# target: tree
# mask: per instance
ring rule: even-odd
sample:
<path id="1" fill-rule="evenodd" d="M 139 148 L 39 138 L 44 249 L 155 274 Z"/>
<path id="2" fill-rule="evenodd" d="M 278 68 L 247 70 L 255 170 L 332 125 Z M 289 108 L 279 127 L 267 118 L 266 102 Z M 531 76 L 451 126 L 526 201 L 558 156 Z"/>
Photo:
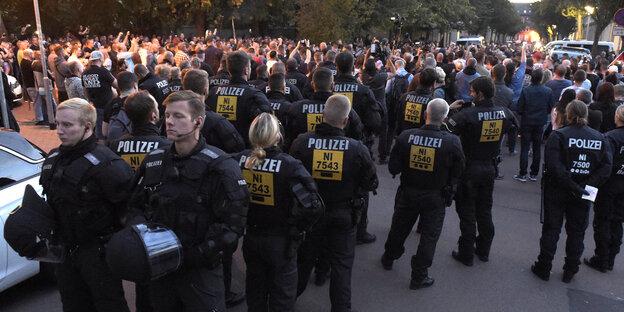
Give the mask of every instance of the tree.
<path id="1" fill-rule="evenodd" d="M 614 15 L 618 9 L 624 7 L 624 0 L 590 0 L 585 2 L 587 6 L 588 4 L 594 8 L 593 14 L 590 15 L 591 19 L 593 19 L 595 23 L 595 28 L 594 39 L 592 49 L 592 55 L 595 56 L 601 52 L 597 47 L 600 35 L 604 30 L 612 21 Z M 580 8 L 580 3 L 577 2 L 576 5 Z"/>
<path id="2" fill-rule="evenodd" d="M 576 24 L 575 20 L 563 16 L 561 12 L 567 5 L 565 1 L 555 0 L 542 0 L 531 4 L 531 14 L 530 19 L 536 30 L 542 38 L 549 38 L 550 41 L 558 38 L 560 34 L 566 36 L 573 32 L 576 28 Z"/>
<path id="3" fill-rule="evenodd" d="M 368 1 L 346 0 L 295 0 L 298 7 L 297 12 L 294 18 L 299 35 L 314 42 L 344 40 L 352 40 L 358 32 L 370 19 L 373 7 Z"/>

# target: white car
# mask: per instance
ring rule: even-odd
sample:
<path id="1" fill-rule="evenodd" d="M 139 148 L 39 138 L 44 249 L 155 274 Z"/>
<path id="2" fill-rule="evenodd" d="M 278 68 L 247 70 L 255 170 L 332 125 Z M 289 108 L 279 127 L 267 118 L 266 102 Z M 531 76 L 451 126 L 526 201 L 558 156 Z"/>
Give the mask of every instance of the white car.
<path id="1" fill-rule="evenodd" d="M 38 193 L 42 194 L 42 188 L 39 182 L 41 167 L 45 158 L 45 153 L 16 132 L 5 130 L 0 132 L 0 292 L 39 273 L 40 269 L 40 262 L 32 261 L 20 256 L 9 246 L 4 238 L 4 224 L 10 212 L 22 203 L 22 197 L 27 184 L 32 185 Z"/>
<path id="2" fill-rule="evenodd" d="M 22 94 L 22 90 L 21 86 L 15 77 L 8 75 L 7 74 L 9 84 L 11 88 L 11 91 L 15 94 L 16 98 L 14 101 L 16 102 L 20 100 L 21 100 Z"/>

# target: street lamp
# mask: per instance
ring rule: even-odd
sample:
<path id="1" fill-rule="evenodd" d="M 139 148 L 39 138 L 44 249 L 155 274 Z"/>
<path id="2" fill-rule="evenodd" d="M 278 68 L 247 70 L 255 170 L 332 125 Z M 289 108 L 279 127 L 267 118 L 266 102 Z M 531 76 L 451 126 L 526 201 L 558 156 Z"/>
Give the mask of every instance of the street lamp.
<path id="1" fill-rule="evenodd" d="M 236 45 L 237 42 L 235 27 L 234 18 L 234 14 L 233 13 L 231 18 L 232 24 L 232 26 L 234 41 Z M 236 6 L 238 12 L 239 9 L 243 2 L 243 0 L 232 0 L 232 4 Z"/>

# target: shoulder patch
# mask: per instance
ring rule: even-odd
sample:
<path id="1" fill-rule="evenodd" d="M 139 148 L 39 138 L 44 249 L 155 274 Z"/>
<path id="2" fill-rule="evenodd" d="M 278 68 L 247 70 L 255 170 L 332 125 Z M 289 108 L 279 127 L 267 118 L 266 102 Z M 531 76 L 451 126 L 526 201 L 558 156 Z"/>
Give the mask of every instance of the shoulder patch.
<path id="1" fill-rule="evenodd" d="M 155 155 L 164 153 L 166 151 L 163 149 L 156 149 L 152 151 L 148 154 L 151 155 Z"/>
<path id="2" fill-rule="evenodd" d="M 98 165 L 100 162 L 100 160 L 95 156 L 91 153 L 88 153 L 84 155 L 85 158 L 94 165 Z"/>
<path id="3" fill-rule="evenodd" d="M 451 118 L 448 119 L 449 124 L 453 125 L 451 126 L 456 126 L 456 122 Z"/>
<path id="4" fill-rule="evenodd" d="M 213 159 L 215 159 L 219 157 L 216 153 L 207 148 L 205 148 L 200 152 L 203 154 L 212 158 Z"/>
<path id="5" fill-rule="evenodd" d="M 54 152 L 48 155 L 48 158 L 52 158 L 58 156 L 59 154 L 59 152 L 58 151 L 54 151 Z"/>

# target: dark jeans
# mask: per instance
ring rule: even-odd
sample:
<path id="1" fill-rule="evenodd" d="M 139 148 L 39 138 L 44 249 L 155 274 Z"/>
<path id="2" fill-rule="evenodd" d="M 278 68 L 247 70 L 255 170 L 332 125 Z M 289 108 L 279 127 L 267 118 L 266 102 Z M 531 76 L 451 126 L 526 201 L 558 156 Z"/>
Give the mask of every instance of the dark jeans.
<path id="1" fill-rule="evenodd" d="M 532 146 L 533 154 L 530 174 L 536 177 L 539 172 L 541 157 L 541 146 L 543 130 L 543 126 L 533 126 L 523 125 L 520 130 L 521 140 L 520 163 L 520 175 L 527 175 L 528 158 L 529 150 L 530 146 Z"/>
<path id="2" fill-rule="evenodd" d="M 476 246 L 476 252 L 484 256 L 488 256 L 495 232 L 494 226 L 491 213 L 493 200 L 492 193 L 493 193 L 495 169 L 493 164 L 483 166 L 467 167 L 463 179 L 459 184 L 455 199 L 456 206 L 456 210 L 460 219 L 460 225 L 461 235 L 458 241 L 458 253 L 460 258 L 467 260 L 472 260 L 475 252 L 475 244 Z"/>
<path id="3" fill-rule="evenodd" d="M 150 283 L 150 294 L 153 306 L 155 311 L 169 312 L 176 311 L 193 311 L 220 312 L 226 310 L 225 303 L 225 295 L 221 264 L 212 270 L 206 267 L 195 267 L 191 268 L 183 265 L 179 270 L 164 277 Z"/>
<path id="4" fill-rule="evenodd" d="M 356 234 L 356 228 L 352 216 L 352 209 L 344 205 L 341 207 L 333 207 L 327 204 L 325 214 L 301 245 L 298 255 L 298 286 L 297 295 L 302 294 L 305 290 L 313 267 L 322 247 L 323 236 L 327 237 L 326 246 L 329 251 L 329 260 L 331 269 L 330 278 L 330 290 L 331 312 L 346 312 L 351 311 L 351 282 L 352 268 L 355 254 Z"/>
<path id="5" fill-rule="evenodd" d="M 400 258 L 405 249 L 404 244 L 420 214 L 421 217 L 420 224 L 422 228 L 418 248 L 416 253 L 412 258 L 411 263 L 413 272 L 423 272 L 426 274 L 426 269 L 431 266 L 437 244 L 443 225 L 445 214 L 445 209 L 440 190 L 421 190 L 404 186 L 399 186 L 395 199 L 394 213 L 392 219 L 392 224 L 385 245 L 385 256 L 394 260 Z"/>
<path id="6" fill-rule="evenodd" d="M 554 181 L 550 180 L 544 184 L 544 220 L 542 228 L 542 235 L 540 239 L 540 253 L 538 257 L 539 265 L 545 270 L 549 271 L 552 267 L 552 261 L 556 252 L 557 244 L 563 223 L 565 217 L 565 227 L 567 235 L 566 246 L 566 254 L 564 270 L 578 273 L 580 261 L 584 247 L 583 240 L 588 221 L 590 202 L 573 195 L 569 191 L 553 185 Z"/>
<path id="7" fill-rule="evenodd" d="M 245 236 L 243 244 L 243 255 L 247 266 L 246 275 L 246 290 L 248 312 L 287 311 L 293 311 L 296 299 L 297 291 L 297 259 L 296 255 L 288 257 L 288 245 L 292 239 L 286 236 L 259 235 L 250 233 Z"/>
<path id="8" fill-rule="evenodd" d="M 595 254 L 602 265 L 607 265 L 614 260 L 616 256 L 619 252 L 622 241 L 622 224 L 624 212 L 624 177 L 610 178 L 599 190 L 594 207 L 595 214 L 593 223 L 595 246 L 596 244 Z"/>
<path id="9" fill-rule="evenodd" d="M 98 242 L 83 245 L 78 248 L 64 263 L 56 265 L 55 271 L 57 282 L 63 305 L 63 311 L 67 312 L 76 311 L 129 311 L 127 303 L 125 299 L 121 280 L 114 277 L 105 260 L 103 244 Z"/>

